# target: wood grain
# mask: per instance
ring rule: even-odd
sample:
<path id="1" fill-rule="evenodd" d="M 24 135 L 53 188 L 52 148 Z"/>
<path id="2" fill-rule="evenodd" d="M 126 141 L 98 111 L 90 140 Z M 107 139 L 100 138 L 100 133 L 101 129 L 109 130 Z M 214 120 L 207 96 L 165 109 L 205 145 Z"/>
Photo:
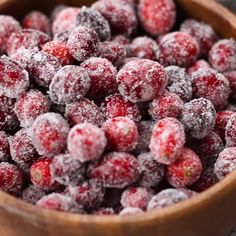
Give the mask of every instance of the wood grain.
<path id="1" fill-rule="evenodd" d="M 151 236 L 224 236 L 236 225 L 236 173 L 235 171 L 222 181 L 198 196 L 189 200 L 164 209 L 134 216 L 123 217 L 117 216 L 104 216 L 76 215 L 65 213 L 50 211 L 28 204 L 0 191 L 0 236 L 104 236 L 142 236 L 146 235 Z M 188 15 L 207 22 L 213 24 L 218 33 L 225 37 L 236 37 L 236 20 L 235 16 L 215 2 L 211 0 L 176 0 L 177 5 Z M 10 13 L 18 17 L 22 16 L 28 9 L 43 9 L 48 12 L 57 2 L 64 2 L 68 3 L 68 1 L 61 1 L 52 0 L 48 1 L 14 0 L 0 0 L 0 12 L 5 13 Z M 82 5 L 85 1 L 69 1 L 73 5 Z"/>

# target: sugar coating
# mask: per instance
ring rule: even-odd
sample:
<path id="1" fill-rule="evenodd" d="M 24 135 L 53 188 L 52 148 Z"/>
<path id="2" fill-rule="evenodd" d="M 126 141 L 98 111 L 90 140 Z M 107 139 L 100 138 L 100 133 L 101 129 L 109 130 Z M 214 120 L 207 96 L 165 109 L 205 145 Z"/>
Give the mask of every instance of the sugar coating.
<path id="1" fill-rule="evenodd" d="M 113 36 L 112 35 L 111 41 L 124 45 L 128 46 L 130 42 L 130 39 L 124 35 L 120 34 L 117 35 Z"/>
<path id="2" fill-rule="evenodd" d="M 166 74 L 163 67 L 157 62 L 152 61 L 147 59 L 136 59 L 138 60 L 131 61 L 126 64 L 122 67 L 118 73 L 117 78 L 118 88 L 120 93 L 126 98 L 132 102 L 141 102 L 148 101 L 162 94 L 168 82 Z"/>
<path id="3" fill-rule="evenodd" d="M 228 147 L 232 147 L 236 146 L 236 114 L 233 114 L 229 119 L 226 125 L 225 131 L 225 135 L 226 145 Z"/>
<path id="4" fill-rule="evenodd" d="M 128 207 L 123 209 L 122 209 L 119 214 L 119 215 L 123 216 L 128 215 L 126 216 L 139 214 L 141 213 L 144 213 L 144 211 L 143 211 L 139 208 L 132 207 Z"/>
<path id="5" fill-rule="evenodd" d="M 10 58 L 16 62 L 23 68 L 27 70 L 27 67 L 31 57 L 34 52 L 38 50 L 32 49 L 28 49 L 22 48 L 18 50 L 17 51 L 17 52 L 11 55 L 10 54 Z"/>
<path id="6" fill-rule="evenodd" d="M 149 147 L 153 156 L 153 157 L 157 162 L 168 165 L 176 161 L 179 156 L 181 155 L 183 147 L 185 143 L 185 137 L 184 128 L 183 126 L 177 119 L 173 118 L 164 118 L 156 123 L 153 129 L 153 130 Z"/>
<path id="7" fill-rule="evenodd" d="M 55 41 L 66 44 L 67 46 L 67 43 L 69 36 L 71 32 L 69 31 L 64 31 L 66 32 L 54 34 L 53 37 L 53 41 Z"/>
<path id="8" fill-rule="evenodd" d="M 59 70 L 57 71 L 52 80 L 49 87 L 49 94 L 50 98 L 54 103 L 64 105 L 64 104 L 73 102 L 78 100 L 79 99 L 84 97 L 88 91 L 90 87 L 90 79 L 89 75 L 85 69 L 79 66 L 73 65 L 66 65 Z"/>
<path id="9" fill-rule="evenodd" d="M 231 101 L 232 99 L 235 103 L 236 99 L 236 70 L 231 71 L 225 72 L 223 74 L 225 78 L 229 81 L 230 89 L 230 95 Z"/>
<path id="10" fill-rule="evenodd" d="M 9 145 L 8 136 L 5 131 L 0 131 L 0 161 L 7 161 L 9 159 L 10 155 Z"/>
<path id="11" fill-rule="evenodd" d="M 26 201 L 26 202 L 34 204 L 40 199 L 46 195 L 46 192 L 39 188 L 33 185 L 31 185 L 29 186 L 23 190 L 21 198 L 22 198 L 22 200 Z"/>
<path id="12" fill-rule="evenodd" d="M 198 191 L 197 193 L 196 191 L 185 188 L 182 188 L 178 189 L 185 193 L 188 197 L 189 198 L 190 198 L 194 197 L 198 195 Z"/>
<path id="13" fill-rule="evenodd" d="M 211 68 L 210 64 L 206 61 L 202 59 L 199 60 L 194 63 L 189 67 L 188 66 L 187 72 L 190 77 L 191 77 L 193 73 L 197 71 L 197 70 L 201 68 L 205 68 L 206 69 Z"/>

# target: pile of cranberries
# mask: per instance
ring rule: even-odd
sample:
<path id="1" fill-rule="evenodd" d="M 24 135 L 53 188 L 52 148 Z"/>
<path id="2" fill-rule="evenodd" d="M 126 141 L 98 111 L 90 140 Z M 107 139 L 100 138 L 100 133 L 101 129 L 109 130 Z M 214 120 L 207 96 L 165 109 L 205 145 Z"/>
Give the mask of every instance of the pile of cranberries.
<path id="1" fill-rule="evenodd" d="M 189 18 L 180 24 L 179 31 L 169 32 L 173 27 L 177 28 L 175 3 L 171 0 L 100 0 L 88 7 L 57 6 L 52 12 L 50 17 L 38 11 L 32 11 L 24 17 L 21 24 L 11 16 L 0 15 L 0 49 L 1 53 L 0 64 L 0 189 L 30 203 L 49 209 L 76 213 L 104 215 L 128 215 L 165 207 L 190 198 L 212 186 L 236 168 L 236 42 L 232 39 L 220 39 L 210 25 Z M 148 35 L 140 35 L 144 31 Z"/>

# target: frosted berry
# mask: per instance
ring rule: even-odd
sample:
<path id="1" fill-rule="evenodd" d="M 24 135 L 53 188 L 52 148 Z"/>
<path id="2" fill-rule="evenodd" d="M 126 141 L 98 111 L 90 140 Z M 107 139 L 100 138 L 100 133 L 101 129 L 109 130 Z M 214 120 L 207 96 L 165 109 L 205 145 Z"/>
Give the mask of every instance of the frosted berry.
<path id="1" fill-rule="evenodd" d="M 53 155 L 58 154 L 62 151 L 63 151 L 66 145 L 66 138 L 69 131 L 69 126 L 65 119 L 59 114 L 49 112 L 41 115 L 35 120 L 33 124 L 31 130 L 32 134 L 32 142 L 35 147 L 37 151 L 40 155 Z"/>
<path id="2" fill-rule="evenodd" d="M 130 42 L 130 39 L 125 36 L 121 34 L 117 35 L 116 35 L 111 38 L 111 41 L 118 43 L 122 45 L 128 46 Z"/>
<path id="3" fill-rule="evenodd" d="M 225 131 L 225 138 L 227 147 L 232 147 L 236 146 L 236 114 L 233 114 L 229 119 L 226 126 Z"/>
<path id="4" fill-rule="evenodd" d="M 236 70 L 232 71 L 225 72 L 223 73 L 224 77 L 229 81 L 230 89 L 230 95 L 231 101 L 232 99 L 234 103 L 236 100 Z"/>
<path id="5" fill-rule="evenodd" d="M 102 126 L 102 128 L 106 136 L 108 143 L 108 145 L 111 150 L 118 151 L 128 152 L 134 149 L 137 143 L 138 137 L 138 132 L 136 124 L 130 118 L 126 117 L 116 117 L 114 118 L 108 119 Z"/>
<path id="6" fill-rule="evenodd" d="M 0 85 L 1 95 L 4 95 L 11 98 L 17 98 L 24 93 L 25 93 L 29 85 L 29 76 L 27 71 L 23 69 L 17 63 L 6 56 L 1 56 L 0 59 Z"/>
<path id="7" fill-rule="evenodd" d="M 173 118 L 164 118 L 156 123 L 153 129 L 153 131 L 151 139 L 150 146 L 149 146 L 152 154 L 155 160 L 160 163 L 169 165 L 176 161 L 179 156 L 181 155 L 183 147 L 185 143 L 185 137 L 184 128 L 183 126 L 177 119 Z"/>
<path id="8" fill-rule="evenodd" d="M 214 44 L 209 53 L 209 61 L 213 68 L 220 72 L 235 70 L 236 68 L 236 42 L 232 39 L 223 39 Z"/>
<path id="9" fill-rule="evenodd" d="M 139 59 L 137 60 L 131 61 L 123 66 L 121 70 L 119 71 L 117 76 L 118 88 L 121 94 L 126 98 L 132 102 L 139 102 L 148 101 L 162 94 L 167 84 L 167 77 L 163 67 L 157 62 L 152 61 L 147 59 Z"/>
<path id="10" fill-rule="evenodd" d="M 108 40 L 110 39 L 111 35 L 110 25 L 109 24 L 107 20 L 102 16 L 100 12 L 90 8 L 84 7 L 82 7 L 77 15 L 76 25 L 79 26 L 81 26 L 93 29 L 98 35 L 101 41 Z"/>
<path id="11" fill-rule="evenodd" d="M 52 101 L 57 104 L 61 104 L 63 105 L 67 103 L 73 102 L 85 96 L 85 95 L 88 91 L 90 87 L 90 80 L 89 75 L 86 70 L 80 67 L 81 66 L 71 65 L 66 65 L 56 72 L 56 73 L 53 78 L 49 87 L 49 95 Z"/>
<path id="12" fill-rule="evenodd" d="M 39 11 L 32 11 L 26 15 L 25 16 L 23 19 L 22 24 L 23 28 L 29 28 L 41 31 L 49 35 L 50 35 L 51 31 L 51 24 L 49 19 L 46 15 Z"/>
<path id="13" fill-rule="evenodd" d="M 88 99 L 82 99 L 78 101 L 73 103 L 71 103 L 66 105 L 65 116 L 71 125 L 72 126 L 76 125 L 77 124 L 84 123 L 86 122 L 91 123 L 99 127 L 103 124 L 104 120 L 104 116 L 99 107 L 92 101 Z"/>
<path id="14" fill-rule="evenodd" d="M 9 159 L 10 155 L 9 142 L 7 134 L 3 131 L 0 131 L 0 162 L 3 161 L 7 161 Z"/>
<path id="15" fill-rule="evenodd" d="M 141 116 L 140 111 L 138 106 L 129 101 L 121 95 L 119 94 L 115 94 L 105 98 L 104 102 L 102 104 L 102 110 L 104 113 L 106 119 L 121 116 L 126 116 L 133 120 L 137 122 L 141 120 Z"/>
<path id="16" fill-rule="evenodd" d="M 141 0 L 138 6 L 138 15 L 140 20 L 143 27 L 146 31 L 154 36 L 155 36 L 166 33 L 171 29 L 175 22 L 176 15 L 176 11 L 174 2 L 171 0 Z"/>
<path id="17" fill-rule="evenodd" d="M 74 158 L 82 162 L 84 162 L 98 159 L 102 154 L 106 146 L 107 142 L 104 132 L 101 129 L 94 125 L 89 123 L 82 123 L 74 126 L 70 131 L 68 135 L 68 141 L 67 139 L 68 149 L 69 151 L 73 158 Z"/>
<path id="18" fill-rule="evenodd" d="M 59 42 L 67 45 L 67 42 L 71 32 L 69 31 L 65 31 L 65 32 L 57 34 L 54 34 L 53 41 Z"/>
<path id="19" fill-rule="evenodd" d="M 18 50 L 18 51 L 10 56 L 10 58 L 16 62 L 23 68 L 27 70 L 27 67 L 29 62 L 32 55 L 33 52 L 34 54 L 34 50 L 28 49 L 23 48 L 23 49 Z"/>
<path id="20" fill-rule="evenodd" d="M 30 186 L 24 189 L 22 193 L 22 197 L 21 195 L 22 200 L 26 201 L 26 202 L 34 204 L 40 199 L 46 195 L 45 191 L 44 191 L 41 189 L 33 185 L 30 185 Z"/>
<path id="21" fill-rule="evenodd" d="M 16 102 L 15 105 L 14 110 L 16 114 L 21 126 L 24 127 L 31 127 L 31 126 L 36 118 L 40 115 L 49 111 L 50 107 L 50 103 L 46 96 L 41 92 L 37 90 L 30 90 L 19 98 Z"/>
<path id="22" fill-rule="evenodd" d="M 70 52 L 75 59 L 79 61 L 84 61 L 89 58 L 91 57 L 98 56 L 100 52 L 100 46 L 99 42 L 100 42 L 99 38 L 97 34 L 94 30 L 85 27 L 79 26 L 73 30 L 69 36 L 67 44 L 70 51 Z"/>
<path id="23" fill-rule="evenodd" d="M 0 190 L 15 195 L 19 195 L 23 185 L 23 181 L 22 174 L 15 165 L 11 164 L 7 162 L 1 162 L 0 165 Z"/>
<path id="24" fill-rule="evenodd" d="M 139 214 L 145 212 L 143 211 L 139 208 L 132 207 L 128 207 L 123 209 L 122 209 L 119 214 L 119 215 L 123 216 L 127 215 L 126 216 Z"/>
<path id="25" fill-rule="evenodd" d="M 188 75 L 191 76 L 192 76 L 193 73 L 200 69 L 205 68 L 203 69 L 207 69 L 211 68 L 210 64 L 206 61 L 202 59 L 200 60 L 199 60 L 192 64 L 187 70 Z"/>
<path id="26" fill-rule="evenodd" d="M 89 76 L 91 84 L 90 88 L 88 92 L 88 96 L 92 98 L 97 99 L 102 98 L 117 91 L 117 86 L 116 79 L 117 71 L 115 67 L 113 66 L 111 62 L 104 58 L 92 57 L 82 63 L 80 66 L 86 70 Z"/>
<path id="27" fill-rule="evenodd" d="M 135 157 L 130 154 L 121 152 L 113 152 L 104 156 L 103 159 L 91 165 L 88 172 L 89 177 L 93 179 L 97 182 L 102 184 L 102 186 L 109 188 L 123 188 L 135 182 L 140 176 L 140 167 L 138 161 Z"/>
<path id="28" fill-rule="evenodd" d="M 198 195 L 198 191 L 197 193 L 196 191 L 185 188 L 182 188 L 178 189 L 185 193 L 188 197 L 189 198 L 196 197 L 194 196 Z"/>
<path id="29" fill-rule="evenodd" d="M 163 65 L 167 66 L 171 65 L 175 65 L 183 67 L 186 67 L 190 65 L 195 62 L 196 62 L 199 52 L 199 45 L 197 41 L 191 35 L 180 32 L 173 32 L 167 34 L 161 38 L 159 45 L 160 51 L 160 58 L 159 60 Z"/>
<path id="30" fill-rule="evenodd" d="M 194 99 L 188 103 L 185 103 L 181 121 L 185 128 L 185 131 L 193 137 L 196 138 L 200 139 L 205 137 L 206 136 L 213 130 L 215 123 L 216 112 L 214 107 L 212 103 L 208 100 L 204 98 L 200 98 L 198 99 Z"/>
<path id="31" fill-rule="evenodd" d="M 228 103 L 228 101 L 230 90 L 229 83 L 227 79 L 221 74 L 212 69 L 206 69 L 202 68 L 193 73 L 191 78 L 192 80 L 193 93 L 194 97 L 198 98 L 202 97 L 207 99 L 212 102 L 213 105 L 215 106 L 216 110 L 220 110 L 225 108 Z"/>
<path id="32" fill-rule="evenodd" d="M 114 208 L 106 208 L 102 207 L 92 212 L 94 215 L 114 215 L 115 213 L 113 209 Z"/>

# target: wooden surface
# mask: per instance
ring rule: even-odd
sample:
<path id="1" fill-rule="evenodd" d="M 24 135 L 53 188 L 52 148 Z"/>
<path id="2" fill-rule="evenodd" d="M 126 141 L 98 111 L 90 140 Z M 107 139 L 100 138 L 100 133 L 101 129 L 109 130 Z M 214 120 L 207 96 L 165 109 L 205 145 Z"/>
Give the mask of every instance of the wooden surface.
<path id="1" fill-rule="evenodd" d="M 236 220 L 236 171 L 217 184 L 197 197 L 164 209 L 134 216 L 123 217 L 117 216 L 100 216 L 76 215 L 45 210 L 23 202 L 0 191 L 0 236 L 142 236 L 146 235 L 151 236 L 225 236 L 235 226 Z M 222 36 L 229 37 L 236 37 L 236 18 L 228 11 L 216 3 L 211 0 L 177 0 L 178 6 L 182 9 L 189 15 L 213 24 L 215 28 Z M 36 8 L 40 9 L 44 8 L 48 10 L 57 2 L 54 0 L 42 0 L 38 1 L 24 0 L 12 0 L 8 2 L 0 0 L 0 11 L 6 13 L 12 13 L 18 16 L 22 15 L 27 10 Z M 82 4 L 82 1 L 72 1 L 78 4 Z M 43 6 L 39 2 L 46 4 L 47 6 Z"/>

